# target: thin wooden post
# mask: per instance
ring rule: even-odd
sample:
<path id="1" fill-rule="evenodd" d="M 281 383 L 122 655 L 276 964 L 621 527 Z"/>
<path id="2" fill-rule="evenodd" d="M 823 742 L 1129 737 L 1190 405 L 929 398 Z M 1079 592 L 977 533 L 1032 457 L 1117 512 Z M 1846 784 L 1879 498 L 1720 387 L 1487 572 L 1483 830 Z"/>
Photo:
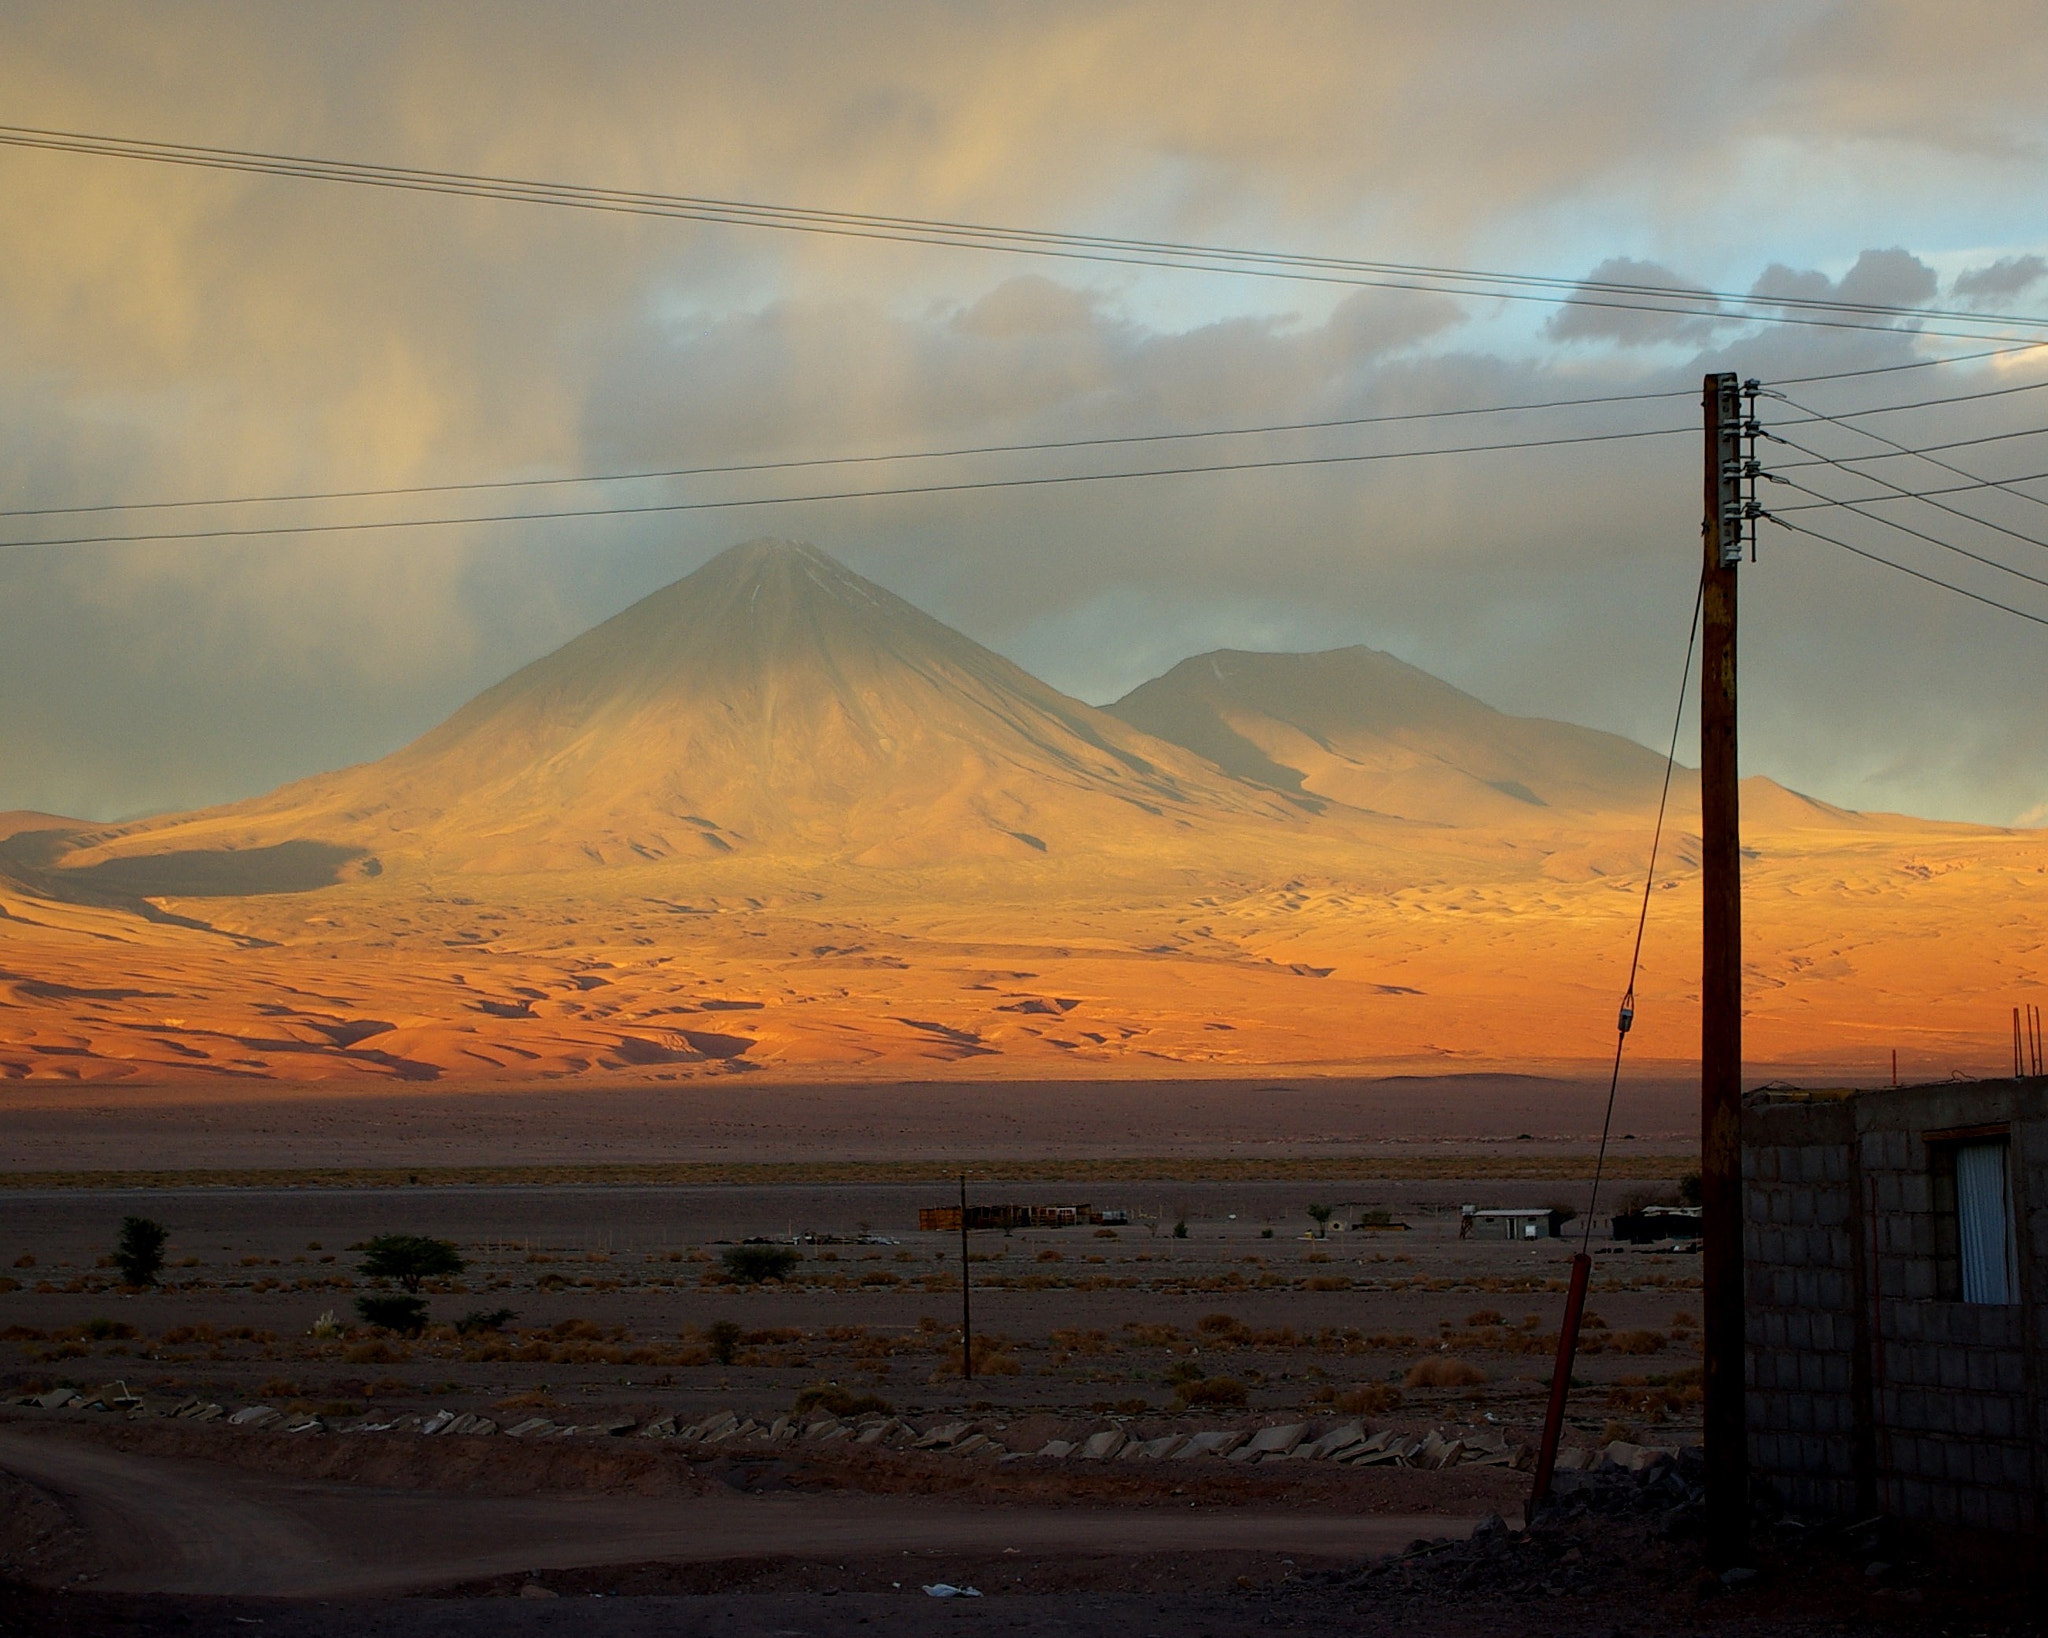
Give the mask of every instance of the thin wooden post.
<path id="1" fill-rule="evenodd" d="M 971 1280 L 970 1276 L 966 1179 L 962 1173 L 959 1190 L 961 1240 L 963 1381 L 971 1381 L 973 1376 L 971 1315 Z"/>
<path id="2" fill-rule="evenodd" d="M 1740 439 L 1743 419 L 1738 379 L 1732 372 L 1706 375 L 1703 394 L 1705 446 L 1701 733 L 1703 919 L 1702 1156 L 1706 1506 L 1709 1551 L 1724 1564 L 1736 1562 L 1747 1546 L 1747 1480 L 1743 1226 L 1740 1133 L 1742 1082 L 1742 971 L 1739 788 L 1737 745 L 1737 570 L 1743 542 Z"/>

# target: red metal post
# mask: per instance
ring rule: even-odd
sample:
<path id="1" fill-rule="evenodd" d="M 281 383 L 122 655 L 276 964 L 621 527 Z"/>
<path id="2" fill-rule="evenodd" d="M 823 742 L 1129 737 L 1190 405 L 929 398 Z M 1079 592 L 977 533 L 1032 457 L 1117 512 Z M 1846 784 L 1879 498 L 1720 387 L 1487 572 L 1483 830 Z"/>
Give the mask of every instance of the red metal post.
<path id="1" fill-rule="evenodd" d="M 1589 1279 L 1591 1259 L 1584 1251 L 1573 1256 L 1565 1313 L 1559 1334 L 1551 1390 L 1531 1495 L 1531 1512 L 1547 1500 L 1550 1492 Z"/>

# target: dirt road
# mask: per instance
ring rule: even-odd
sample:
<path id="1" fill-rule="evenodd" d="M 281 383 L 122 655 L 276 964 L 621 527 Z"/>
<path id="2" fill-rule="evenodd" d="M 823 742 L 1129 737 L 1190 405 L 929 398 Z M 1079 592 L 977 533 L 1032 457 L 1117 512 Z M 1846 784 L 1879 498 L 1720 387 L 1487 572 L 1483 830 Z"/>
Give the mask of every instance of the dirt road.
<path id="1" fill-rule="evenodd" d="M 1048 1556 L 1253 1551 L 1353 1560 L 1400 1549 L 1417 1537 L 1467 1533 L 1476 1521 L 1432 1516 L 1340 1516 L 1229 1509 L 980 1506 L 918 1498 L 854 1495 L 740 1495 L 653 1499 L 589 1495 L 482 1497 L 287 1480 L 214 1463 L 136 1455 L 38 1430 L 0 1429 L 0 1466 L 62 1497 L 81 1520 L 102 1566 L 94 1585 L 108 1591 L 299 1597 L 385 1595 L 530 1571 L 663 1561 L 703 1563 L 736 1558 L 787 1557 L 819 1561 L 915 1552 L 928 1576 L 931 1554 Z"/>

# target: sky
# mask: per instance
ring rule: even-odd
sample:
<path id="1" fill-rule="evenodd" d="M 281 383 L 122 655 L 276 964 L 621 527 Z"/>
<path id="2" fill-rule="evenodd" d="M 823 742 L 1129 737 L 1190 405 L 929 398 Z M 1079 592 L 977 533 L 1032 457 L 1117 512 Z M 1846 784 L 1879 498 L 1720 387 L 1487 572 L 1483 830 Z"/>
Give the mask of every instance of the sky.
<path id="1" fill-rule="evenodd" d="M 1135 446 L 370 500 L 0 518 L 0 805 L 107 819 L 223 801 L 396 748 L 499 678 L 741 539 L 806 539 L 1056 684 L 1099 704 L 1201 650 L 1377 646 L 1510 710 L 1605 727 L 1660 746 L 1670 728 L 1699 558 L 1698 381 L 1707 368 L 1783 382 L 1982 350 L 1907 329 L 1798 329 L 826 237 L 0 148 L 0 511 L 569 476 L 1318 421 L 1623 393 L 1674 395 L 1589 408 Z M 782 204 L 1413 263 L 2048 315 L 2048 32 L 2035 5 L 1795 0 L 1766 4 L 1033 4 L 125 5 L 17 0 L 0 13 L 0 124 Z M 1839 804 L 1996 823 L 2048 824 L 2048 630 L 1768 525 L 1742 584 L 1743 766 Z M 2013 534 L 1911 502 L 1888 511 L 1946 548 L 1836 508 L 1813 523 L 1850 543 L 2048 618 L 2048 522 L 2044 483 L 1945 501 Z M 233 527 L 707 500 L 1666 429 L 1673 435 L 1534 450 L 612 517 L 233 538 Z M 1862 433 L 1805 417 L 2048 381 L 2048 350 L 1785 387 L 1774 464 L 1872 452 Z M 2044 425 L 2048 393 L 2019 392 L 1860 422 L 1914 448 Z M 2018 437 L 1942 454 L 1975 478 L 2048 473 L 2048 440 Z M 1785 473 L 1835 496 L 1880 492 L 1835 467 Z M 1909 488 L 1967 479 L 1904 461 L 1874 470 Z M 197 539 L 37 546 L 76 535 L 154 532 Z"/>

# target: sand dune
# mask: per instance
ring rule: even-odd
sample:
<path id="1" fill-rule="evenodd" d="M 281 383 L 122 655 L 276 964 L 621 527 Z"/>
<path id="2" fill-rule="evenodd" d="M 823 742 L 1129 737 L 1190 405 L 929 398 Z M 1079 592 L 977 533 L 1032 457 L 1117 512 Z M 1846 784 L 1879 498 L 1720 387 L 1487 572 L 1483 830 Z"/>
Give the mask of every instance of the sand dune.
<path id="1" fill-rule="evenodd" d="M 1104 712 L 1070 699 L 808 548 L 758 542 L 738 549 L 510 678 L 392 757 L 219 809 L 102 828 L 30 814 L 0 826 L 0 1078 L 37 1080 L 516 1081 L 575 1076 L 656 1083 L 831 1076 L 963 1079 L 1582 1068 L 1607 1054 L 1640 896 L 1661 757 L 1612 735 L 1504 714 L 1375 652 L 1199 656 Z M 1907 1074 L 2003 1068 L 2009 1006 L 2040 993 L 2048 836 L 1849 813 L 1753 779 L 1744 790 L 1751 1058 L 1761 1069 L 1886 1074 L 1894 1047 Z M 1632 1051 L 1646 1067 L 1683 1065 L 1697 1035 L 1697 792 L 1682 774 L 1656 885 Z"/>

